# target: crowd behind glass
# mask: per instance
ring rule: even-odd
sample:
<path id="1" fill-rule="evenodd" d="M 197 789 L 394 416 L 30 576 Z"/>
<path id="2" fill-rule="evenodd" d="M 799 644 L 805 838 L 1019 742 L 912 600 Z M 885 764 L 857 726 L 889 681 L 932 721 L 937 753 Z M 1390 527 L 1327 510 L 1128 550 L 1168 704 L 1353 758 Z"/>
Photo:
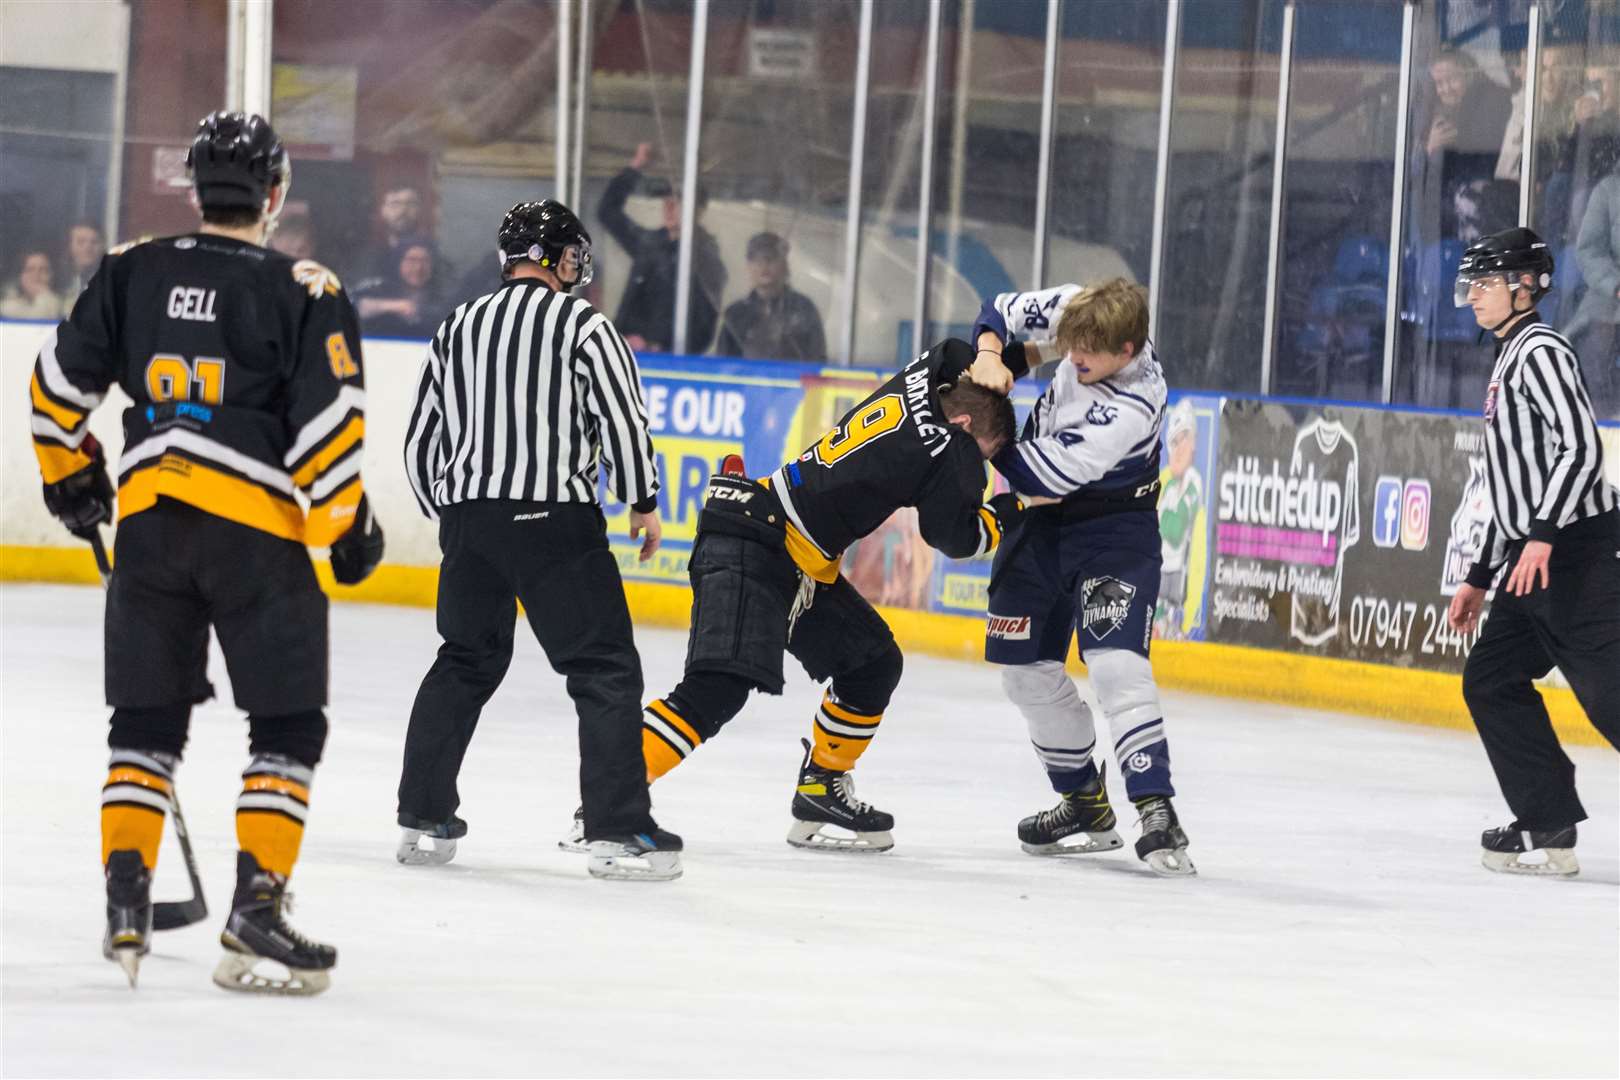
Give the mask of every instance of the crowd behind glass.
<path id="1" fill-rule="evenodd" d="M 1404 167 L 1397 169 L 1403 4 L 1398 0 L 1300 0 L 1294 7 L 1288 115 L 1276 124 L 1285 0 L 1184 0 L 1175 63 L 1156 339 L 1176 388 L 1381 401 L 1387 327 L 1397 333 L 1391 401 L 1473 411 L 1483 398 L 1490 360 L 1469 312 L 1453 307 L 1451 284 L 1463 247 L 1479 236 L 1519 221 L 1524 170 L 1529 169 L 1528 222 L 1553 246 L 1559 272 L 1542 314 L 1575 340 L 1600 415 L 1620 419 L 1620 1 L 1559 2 L 1530 20 L 1530 0 L 1448 0 L 1416 7 Z M 983 295 L 1030 284 L 1039 243 L 1048 282 L 1149 275 L 1168 4 L 1091 0 L 1059 7 L 1048 206 L 1036 213 L 1047 5 L 951 0 L 940 5 L 936 70 L 930 70 L 930 0 L 887 0 L 874 6 L 859 174 L 851 169 L 860 0 L 712 0 L 707 17 L 685 351 L 697 354 L 890 366 L 923 342 L 914 327 L 920 243 L 929 245 L 925 338 L 964 331 Z M 372 336 L 425 338 L 451 308 L 499 283 L 491 232 L 512 201 L 555 195 L 555 78 L 547 72 L 521 92 L 491 73 L 545 69 L 557 52 L 557 5 L 549 0 L 457 0 L 437 6 L 276 0 L 272 43 L 278 94 L 315 72 L 352 72 L 348 143 L 310 148 L 293 135 L 294 187 L 270 246 L 337 271 Z M 575 4 L 579 172 L 577 210 L 596 238 L 594 295 L 639 351 L 673 349 L 694 5 L 680 0 Z M 172 72 L 133 76 L 138 43 L 181 21 L 224 24 L 225 0 L 153 0 L 131 8 L 132 49 L 120 198 L 95 200 L 92 184 L 70 218 L 43 218 L 31 199 L 43 171 L 0 165 L 8 207 L 0 317 L 45 320 L 65 315 L 111 240 L 179 230 L 184 208 L 140 190 L 160 144 L 183 141 L 194 118 L 221 103 Z M 51 116 L 12 105 L 0 157 L 55 152 Z M 1261 385 L 1273 206 L 1281 237 L 1269 385 Z M 1525 96 L 1531 25 L 1538 27 L 1533 139 L 1525 140 Z M 1396 320 L 1386 320 L 1392 235 L 1401 276 Z"/>

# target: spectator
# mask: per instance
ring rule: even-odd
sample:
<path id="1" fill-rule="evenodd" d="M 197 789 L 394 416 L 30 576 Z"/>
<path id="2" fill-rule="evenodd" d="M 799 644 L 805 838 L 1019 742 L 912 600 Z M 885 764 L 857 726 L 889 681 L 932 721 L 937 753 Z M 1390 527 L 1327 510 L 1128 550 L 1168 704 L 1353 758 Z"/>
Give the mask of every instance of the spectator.
<path id="1" fill-rule="evenodd" d="M 1610 56 L 1607 62 L 1586 66 L 1582 90 L 1568 106 L 1568 129 L 1556 132 L 1537 153 L 1545 153 L 1551 168 L 1536 169 L 1547 178 L 1535 204 L 1541 208 L 1537 228 L 1557 252 L 1576 241 L 1593 189 L 1607 176 L 1615 172 L 1620 159 L 1620 73 Z"/>
<path id="2" fill-rule="evenodd" d="M 52 290 L 52 269 L 50 255 L 45 249 L 37 246 L 24 251 L 16 278 L 0 290 L 0 317 L 11 319 L 57 320 L 62 316 L 63 302 L 59 294 Z"/>
<path id="3" fill-rule="evenodd" d="M 628 166 L 611 180 L 598 207 L 600 220 L 631 259 L 630 275 L 614 323 L 634 350 L 666 351 L 672 347 L 678 270 L 681 209 L 681 193 L 672 189 L 663 199 L 661 228 L 649 229 L 635 224 L 625 212 L 625 205 L 651 155 L 651 144 L 641 143 Z M 714 340 L 720 298 L 727 278 L 714 237 L 699 225 L 694 240 L 690 299 L 687 314 L 686 351 L 695 354 L 705 352 Z M 698 219 L 708 202 L 701 184 L 695 192 Z"/>
<path id="4" fill-rule="evenodd" d="M 88 219 L 83 219 L 70 226 L 67 234 L 65 266 L 69 269 L 69 276 L 61 284 L 60 291 L 63 297 L 63 315 L 70 313 L 72 305 L 98 268 L 106 249 L 104 234 L 97 223 Z"/>
<path id="5" fill-rule="evenodd" d="M 378 209 L 380 230 L 376 239 L 363 255 L 358 276 L 365 279 L 392 277 L 396 273 L 400 262 L 400 247 L 406 240 L 418 238 L 423 232 L 423 201 L 419 190 L 412 185 L 400 184 L 386 189 Z M 440 267 L 442 273 L 448 268 Z"/>
<path id="6" fill-rule="evenodd" d="M 294 259 L 314 259 L 316 250 L 313 226 L 307 209 L 302 211 L 288 209 L 281 214 L 270 236 L 268 245 L 271 249 Z"/>
<path id="7" fill-rule="evenodd" d="M 1508 126 L 1511 101 L 1507 91 L 1479 75 L 1476 62 L 1470 53 L 1444 47 L 1430 64 L 1430 74 L 1435 93 L 1426 122 L 1420 127 L 1426 152 L 1419 160 L 1420 174 L 1419 193 L 1427 197 L 1425 209 L 1435 213 L 1440 235 L 1459 237 L 1462 229 L 1479 229 L 1479 221 L 1458 221 L 1458 190 L 1494 179 Z"/>
<path id="8" fill-rule="evenodd" d="M 1616 331 L 1620 320 L 1620 176 L 1611 175 L 1600 182 L 1591 194 L 1579 233 L 1575 254 L 1588 287 L 1566 331 L 1582 361 L 1595 411 L 1600 418 L 1620 419 L 1620 334 Z"/>
<path id="9" fill-rule="evenodd" d="M 355 290 L 357 311 L 367 333 L 371 335 L 426 339 L 432 336 L 448 308 L 437 267 L 438 257 L 429 240 L 420 236 L 400 239 L 398 246 L 398 263 L 388 274 L 363 281 Z"/>
<path id="10" fill-rule="evenodd" d="M 747 244 L 747 262 L 754 287 L 747 297 L 727 307 L 716 350 L 719 355 L 763 359 L 826 360 L 824 331 L 820 313 L 811 299 L 789 287 L 788 242 L 775 233 L 766 231 L 754 235 Z"/>

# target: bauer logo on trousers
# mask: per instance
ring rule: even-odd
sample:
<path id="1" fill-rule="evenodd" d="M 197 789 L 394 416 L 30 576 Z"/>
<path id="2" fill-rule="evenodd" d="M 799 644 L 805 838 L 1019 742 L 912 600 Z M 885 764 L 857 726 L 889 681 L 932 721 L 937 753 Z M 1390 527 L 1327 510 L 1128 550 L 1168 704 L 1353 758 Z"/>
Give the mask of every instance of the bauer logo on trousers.
<path id="1" fill-rule="evenodd" d="M 1118 629 L 1128 618 L 1137 587 L 1110 576 L 1088 579 L 1082 586 L 1082 630 L 1089 630 L 1098 641 Z"/>
<path id="2" fill-rule="evenodd" d="M 1030 640 L 1031 617 L 1013 617 L 989 614 L 987 626 L 987 638 L 1007 640 Z"/>

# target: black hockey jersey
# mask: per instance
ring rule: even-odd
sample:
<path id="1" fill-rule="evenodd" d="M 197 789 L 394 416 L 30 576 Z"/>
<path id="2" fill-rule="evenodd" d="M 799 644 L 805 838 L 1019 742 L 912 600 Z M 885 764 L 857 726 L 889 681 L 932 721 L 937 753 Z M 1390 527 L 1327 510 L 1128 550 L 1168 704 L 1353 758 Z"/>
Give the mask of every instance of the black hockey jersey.
<path id="1" fill-rule="evenodd" d="M 951 558 L 968 558 L 988 552 L 999 543 L 1001 531 L 994 511 L 982 503 L 987 478 L 985 462 L 972 435 L 946 423 L 938 395 L 941 386 L 952 384 L 973 361 L 973 349 L 964 342 L 950 338 L 923 353 L 846 414 L 830 432 L 768 479 L 788 518 L 787 548 L 802 571 L 824 584 L 836 581 L 843 551 L 856 540 L 871 534 L 900 507 L 916 507 L 922 539 Z"/>
<path id="2" fill-rule="evenodd" d="M 84 448 L 88 416 L 115 381 L 135 403 L 123 414 L 125 448 L 116 468 L 120 521 L 167 497 L 286 539 L 323 547 L 349 530 L 362 495 L 360 466 L 364 427 L 364 398 L 359 331 L 355 312 L 335 275 L 313 260 L 297 261 L 250 243 L 211 234 L 195 234 L 130 244 L 108 254 L 66 320 L 52 333 L 39 354 L 31 385 L 33 439 L 46 483 L 54 483 L 92 463 Z M 302 492 L 308 503 L 307 517 L 294 492 Z"/>

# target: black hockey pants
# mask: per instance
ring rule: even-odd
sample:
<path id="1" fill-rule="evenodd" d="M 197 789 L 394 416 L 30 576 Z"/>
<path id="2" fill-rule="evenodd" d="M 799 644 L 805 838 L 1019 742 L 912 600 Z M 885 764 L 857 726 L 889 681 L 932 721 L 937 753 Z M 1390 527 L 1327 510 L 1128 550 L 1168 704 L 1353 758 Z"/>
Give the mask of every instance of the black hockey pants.
<path id="1" fill-rule="evenodd" d="M 586 838 L 624 835 L 652 828 L 641 734 L 642 674 L 617 563 L 607 544 L 603 515 L 595 504 L 494 501 L 464 502 L 442 508 L 440 528 L 442 559 L 436 622 L 444 642 L 418 693 L 410 719 L 399 791 L 399 813 L 432 823 L 447 822 L 460 803 L 456 780 L 482 709 L 501 682 L 512 658 L 517 599 L 522 601 L 531 628 L 554 669 L 563 676 L 579 717 L 580 785 Z"/>
<path id="2" fill-rule="evenodd" d="M 1541 695 L 1531 683 L 1557 666 L 1566 678 L 1595 729 L 1620 749 L 1620 514 L 1612 513 L 1566 526 L 1554 543 L 1549 566 L 1549 587 L 1518 598 L 1499 588 L 1483 632 L 1468 658 L 1463 675 L 1463 693 L 1505 797 L 1521 829 L 1550 830 L 1579 822 L 1587 816 L 1575 792 L 1574 766 L 1560 746 Z M 1508 567 L 1516 563 L 1523 543 L 1510 547 Z"/>

